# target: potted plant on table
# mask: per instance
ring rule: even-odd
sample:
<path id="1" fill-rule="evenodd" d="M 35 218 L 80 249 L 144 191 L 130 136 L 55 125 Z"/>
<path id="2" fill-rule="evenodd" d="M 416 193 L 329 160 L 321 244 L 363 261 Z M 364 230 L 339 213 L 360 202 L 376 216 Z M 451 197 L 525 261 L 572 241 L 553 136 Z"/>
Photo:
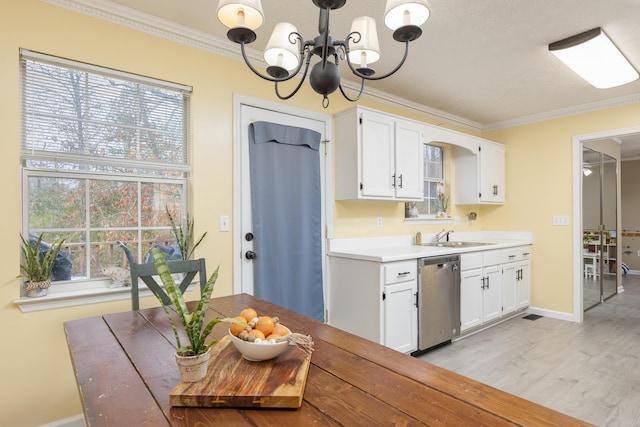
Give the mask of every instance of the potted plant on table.
<path id="1" fill-rule="evenodd" d="M 206 341 L 214 326 L 219 322 L 244 323 L 237 319 L 231 318 L 214 318 L 205 324 L 205 320 L 214 285 L 218 277 L 219 266 L 215 270 L 206 283 L 195 311 L 190 312 L 184 300 L 183 295 L 178 286 L 176 286 L 163 252 L 158 248 L 151 249 L 156 269 L 166 292 L 176 312 L 178 318 L 188 338 L 189 345 L 185 346 L 181 342 L 177 324 L 167 307 L 162 305 L 174 332 L 177 348 L 175 358 L 181 373 L 182 382 L 193 382 L 198 381 L 205 377 L 210 356 L 210 348 L 219 341 L 213 340 L 207 344 Z"/>
<path id="2" fill-rule="evenodd" d="M 56 260 L 64 242 L 64 238 L 49 245 L 44 252 L 40 250 L 47 245 L 43 242 L 43 236 L 41 233 L 33 243 L 26 239 L 20 234 L 22 246 L 21 247 L 23 262 L 20 266 L 21 274 L 17 277 L 22 277 L 25 279 L 24 286 L 26 295 L 30 297 L 37 297 L 47 295 L 51 282 L 52 273 Z"/>

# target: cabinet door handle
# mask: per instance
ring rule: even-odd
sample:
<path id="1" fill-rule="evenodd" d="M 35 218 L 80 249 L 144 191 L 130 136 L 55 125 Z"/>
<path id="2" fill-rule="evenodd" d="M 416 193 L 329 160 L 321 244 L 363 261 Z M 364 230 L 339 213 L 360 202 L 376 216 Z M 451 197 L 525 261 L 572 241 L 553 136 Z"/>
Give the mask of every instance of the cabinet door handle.
<path id="1" fill-rule="evenodd" d="M 394 173 L 392 176 L 392 187 L 394 187 L 395 189 L 396 185 L 396 176 Z"/>
<path id="2" fill-rule="evenodd" d="M 403 176 L 401 173 L 399 176 L 399 188 L 403 188 Z"/>
<path id="3" fill-rule="evenodd" d="M 405 271 L 407 272 L 401 272 L 396 275 L 399 277 L 405 276 L 411 274 L 411 272 L 409 271 Z"/>
<path id="4" fill-rule="evenodd" d="M 489 289 L 490 287 L 489 277 L 487 275 L 486 280 L 486 289 Z"/>
<path id="5" fill-rule="evenodd" d="M 498 193 L 498 185 L 494 185 L 493 188 L 493 195 L 496 195 L 497 197 Z"/>
<path id="6" fill-rule="evenodd" d="M 484 290 L 485 288 L 485 277 L 482 277 L 481 281 L 482 281 L 481 289 Z"/>
<path id="7" fill-rule="evenodd" d="M 419 307 L 419 296 L 417 291 L 414 295 L 415 297 L 415 301 L 414 305 L 417 307 Z"/>

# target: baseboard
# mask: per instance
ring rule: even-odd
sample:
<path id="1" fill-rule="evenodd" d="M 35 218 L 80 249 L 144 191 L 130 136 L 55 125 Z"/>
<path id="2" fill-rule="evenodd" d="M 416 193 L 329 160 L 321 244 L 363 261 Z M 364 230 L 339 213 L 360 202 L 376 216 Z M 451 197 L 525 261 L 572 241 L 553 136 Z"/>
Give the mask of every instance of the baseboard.
<path id="1" fill-rule="evenodd" d="M 67 418 L 55 421 L 45 424 L 44 424 L 39 427 L 86 427 L 85 417 L 81 414 Z"/>
<path id="2" fill-rule="evenodd" d="M 533 307 L 529 307 L 526 313 L 539 315 L 545 317 L 561 320 L 574 322 L 574 318 L 572 313 L 567 313 L 544 309 Z"/>

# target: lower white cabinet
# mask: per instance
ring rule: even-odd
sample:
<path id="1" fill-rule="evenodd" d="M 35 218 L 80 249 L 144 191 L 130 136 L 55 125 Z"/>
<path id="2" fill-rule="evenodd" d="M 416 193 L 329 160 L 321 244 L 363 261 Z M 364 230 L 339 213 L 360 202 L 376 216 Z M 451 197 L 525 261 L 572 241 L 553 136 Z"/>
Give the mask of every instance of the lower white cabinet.
<path id="1" fill-rule="evenodd" d="M 461 254 L 461 333 L 476 327 L 487 324 L 525 309 L 530 306 L 530 296 L 531 246 L 527 245 L 504 249 Z"/>
<path id="2" fill-rule="evenodd" d="M 328 318 L 329 324 L 359 336 L 379 343 L 405 353 L 410 353 L 417 350 L 417 260 L 381 263 L 348 258 L 330 257 L 329 309 Z"/>
<path id="3" fill-rule="evenodd" d="M 416 304 L 417 296 L 417 283 L 414 281 L 407 281 L 407 282 L 385 285 L 383 297 L 384 301 L 384 345 L 401 352 L 408 353 L 417 350 L 417 339 L 418 335 L 417 326 L 417 308 Z"/>
<path id="4" fill-rule="evenodd" d="M 499 318 L 502 314 L 502 280 L 501 251 L 486 251 L 465 254 L 461 254 L 461 311 L 461 332 Z"/>
<path id="5" fill-rule="evenodd" d="M 503 250 L 503 314 L 508 314 L 530 306 L 530 246 L 523 246 Z"/>

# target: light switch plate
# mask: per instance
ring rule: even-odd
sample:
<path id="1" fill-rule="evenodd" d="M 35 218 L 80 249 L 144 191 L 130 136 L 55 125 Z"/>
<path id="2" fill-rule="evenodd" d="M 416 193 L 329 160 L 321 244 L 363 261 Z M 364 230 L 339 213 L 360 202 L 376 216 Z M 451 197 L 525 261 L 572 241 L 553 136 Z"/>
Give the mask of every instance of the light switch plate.
<path id="1" fill-rule="evenodd" d="M 229 216 L 227 215 L 221 215 L 219 219 L 219 230 L 222 232 L 228 232 L 230 228 L 229 223 Z"/>
<path id="2" fill-rule="evenodd" d="M 553 218 L 553 222 L 552 222 L 554 226 L 568 226 L 569 224 L 569 219 L 568 215 L 554 215 Z"/>

